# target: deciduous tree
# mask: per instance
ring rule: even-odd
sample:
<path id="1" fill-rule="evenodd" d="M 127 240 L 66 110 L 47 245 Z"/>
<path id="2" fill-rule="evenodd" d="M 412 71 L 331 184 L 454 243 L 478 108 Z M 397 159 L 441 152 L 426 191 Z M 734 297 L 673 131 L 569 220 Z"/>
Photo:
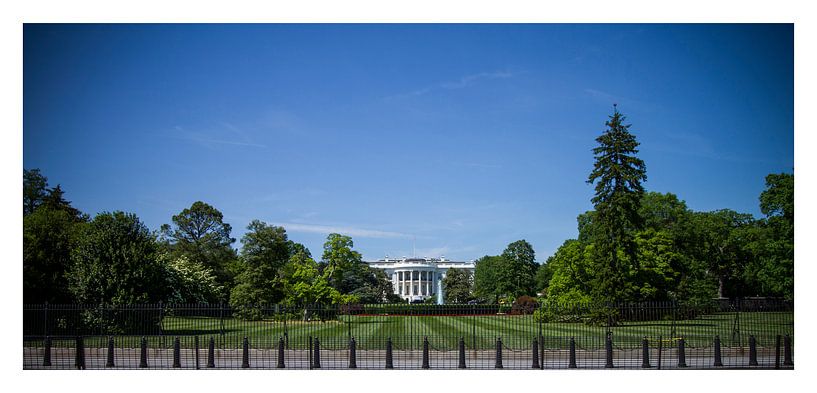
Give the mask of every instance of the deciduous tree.
<path id="1" fill-rule="evenodd" d="M 473 280 L 473 276 L 468 270 L 452 268 L 447 270 L 446 275 L 442 282 L 444 298 L 444 303 L 449 304 L 463 304 L 468 302 L 473 299 L 473 289 L 474 285 Z"/>
<path id="2" fill-rule="evenodd" d="M 197 201 L 177 215 L 172 217 L 173 227 L 166 224 L 161 227 L 162 239 L 171 253 L 175 257 L 186 256 L 189 260 L 199 263 L 213 271 L 217 276 L 219 284 L 228 288 L 232 283 L 232 279 L 230 266 L 237 257 L 235 251 L 231 246 L 236 240 L 230 237 L 231 226 L 223 221 L 223 214 L 212 206 L 201 201 Z"/>

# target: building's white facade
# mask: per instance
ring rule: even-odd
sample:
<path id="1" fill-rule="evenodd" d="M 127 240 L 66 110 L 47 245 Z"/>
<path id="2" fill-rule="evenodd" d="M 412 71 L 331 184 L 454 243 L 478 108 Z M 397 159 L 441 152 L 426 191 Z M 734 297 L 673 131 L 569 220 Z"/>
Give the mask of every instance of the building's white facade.
<path id="1" fill-rule="evenodd" d="M 436 297 L 437 304 L 442 304 L 444 297 L 442 282 L 448 270 L 453 268 L 466 270 L 474 274 L 475 264 L 472 260 L 468 262 L 450 261 L 443 258 L 404 258 L 398 259 L 386 257 L 380 260 L 367 262 L 371 267 L 383 269 L 392 282 L 395 294 L 408 301 L 424 300 L 430 297 Z"/>

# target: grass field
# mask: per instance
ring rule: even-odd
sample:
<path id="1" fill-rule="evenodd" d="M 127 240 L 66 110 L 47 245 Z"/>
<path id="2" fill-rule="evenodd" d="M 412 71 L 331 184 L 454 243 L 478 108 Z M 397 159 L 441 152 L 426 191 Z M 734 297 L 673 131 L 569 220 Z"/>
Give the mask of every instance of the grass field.
<path id="1" fill-rule="evenodd" d="M 592 326 L 581 323 L 538 323 L 530 316 L 494 315 L 462 316 L 341 316 L 336 320 L 322 322 L 284 321 L 245 321 L 229 318 L 223 320 L 206 317 L 165 317 L 162 324 L 163 334 L 170 336 L 184 336 L 197 335 L 204 338 L 215 337 L 220 345 L 240 346 L 243 337 L 248 337 L 254 347 L 276 347 L 279 339 L 284 338 L 288 347 L 305 347 L 309 337 L 318 337 L 323 348 L 346 348 L 350 337 L 354 337 L 359 348 L 384 349 L 386 340 L 390 336 L 396 349 L 419 348 L 425 336 L 434 348 L 444 350 L 454 349 L 462 336 L 467 348 L 493 348 L 497 338 L 501 338 L 505 346 L 512 348 L 529 348 L 533 339 L 541 333 L 546 348 L 567 348 L 569 337 L 575 337 L 577 346 L 585 348 L 603 348 L 607 328 L 603 326 Z M 715 336 L 720 336 L 723 346 L 745 346 L 750 335 L 755 336 L 759 346 L 773 346 L 776 334 L 793 336 L 793 312 L 755 312 L 751 313 L 720 313 L 701 316 L 691 320 L 626 322 L 610 329 L 616 347 L 635 348 L 640 347 L 642 338 L 647 337 L 655 344 L 661 336 L 667 345 L 673 345 L 672 340 L 683 337 L 689 347 L 710 347 Z"/>

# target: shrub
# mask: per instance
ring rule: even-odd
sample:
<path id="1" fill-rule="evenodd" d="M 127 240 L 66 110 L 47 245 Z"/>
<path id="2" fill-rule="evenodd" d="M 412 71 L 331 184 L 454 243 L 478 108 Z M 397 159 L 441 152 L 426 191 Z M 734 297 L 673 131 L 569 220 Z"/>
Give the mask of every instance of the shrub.
<path id="1" fill-rule="evenodd" d="M 513 302 L 511 310 L 511 315 L 528 315 L 533 314 L 536 309 L 537 309 L 538 303 L 533 297 L 523 295 L 519 297 Z"/>

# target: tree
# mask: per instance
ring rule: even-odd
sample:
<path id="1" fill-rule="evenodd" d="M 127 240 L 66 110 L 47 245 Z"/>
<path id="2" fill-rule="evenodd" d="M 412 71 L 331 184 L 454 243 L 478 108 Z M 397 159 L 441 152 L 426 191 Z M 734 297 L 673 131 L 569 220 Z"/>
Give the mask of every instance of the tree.
<path id="1" fill-rule="evenodd" d="M 463 304 L 468 302 L 473 299 L 473 276 L 468 270 L 452 268 L 447 270 L 445 278 L 443 280 L 442 285 L 444 289 L 444 303 L 449 304 Z"/>
<path id="2" fill-rule="evenodd" d="M 547 261 L 538 267 L 534 278 L 537 294 L 539 293 L 546 294 L 548 290 L 549 284 L 554 272 L 551 263 L 553 257 L 549 257 Z"/>
<path id="3" fill-rule="evenodd" d="M 326 280 L 319 272 L 317 263 L 309 256 L 308 251 L 304 252 L 305 249 L 299 251 L 292 255 L 286 267 L 285 279 L 284 280 L 286 291 L 285 304 L 292 306 L 303 306 L 303 320 L 305 321 L 311 318 L 309 305 L 321 305 L 334 304 L 344 300 L 342 295 L 335 289 L 330 286 Z"/>
<path id="4" fill-rule="evenodd" d="M 690 212 L 684 201 L 679 200 L 677 196 L 671 193 L 645 192 L 640 203 L 639 213 L 644 223 L 644 228 L 659 231 L 667 231 L 670 233 L 676 232 L 682 228 L 678 227 L 682 225 L 689 219 Z"/>
<path id="5" fill-rule="evenodd" d="M 693 214 L 695 236 L 697 245 L 697 259 L 706 261 L 706 272 L 717 281 L 717 296 L 722 298 L 729 294 L 734 296 L 740 295 L 742 283 L 740 277 L 748 258 L 744 245 L 747 239 L 747 231 L 753 224 L 753 219 L 751 215 L 738 213 L 729 209 L 722 209 L 714 212 L 697 212 Z"/>
<path id="6" fill-rule="evenodd" d="M 581 241 L 571 239 L 564 242 L 546 264 L 551 267 L 553 271 L 552 277 L 548 285 L 547 298 L 550 304 L 567 304 L 584 303 L 590 301 L 591 283 L 594 273 L 593 258 L 593 245 L 584 245 Z"/>
<path id="7" fill-rule="evenodd" d="M 633 285 L 633 298 L 642 301 L 661 301 L 675 299 L 675 291 L 678 285 L 684 257 L 676 249 L 673 239 L 667 231 L 657 231 L 651 228 L 637 233 L 635 241 L 637 245 L 639 262 L 638 269 L 631 273 L 635 276 L 628 279 Z"/>
<path id="8" fill-rule="evenodd" d="M 362 260 L 362 255 L 352 249 L 354 245 L 352 238 L 348 236 L 333 233 L 328 235 L 324 247 L 322 266 L 322 273 L 327 282 L 341 294 L 350 296 L 349 301 L 368 303 L 381 303 L 385 301 L 399 301 L 399 297 L 393 296 L 393 286 L 382 270 L 372 268 Z"/>
<path id="9" fill-rule="evenodd" d="M 523 239 L 510 243 L 502 253 L 502 257 L 510 264 L 510 268 L 515 272 L 515 283 L 511 283 L 513 287 L 512 291 L 512 295 L 516 297 L 524 295 L 536 295 L 535 280 L 536 272 L 539 266 L 535 261 L 535 253 L 532 246 L 528 242 Z"/>
<path id="10" fill-rule="evenodd" d="M 750 288 L 750 293 L 755 295 L 783 297 L 787 299 L 793 299 L 794 273 L 794 174 L 771 174 L 766 177 L 766 189 L 760 194 L 760 210 L 766 216 L 764 220 L 758 220 L 753 228 L 747 229 L 748 234 L 745 249 L 752 256 L 744 272 L 744 277 Z"/>
<path id="11" fill-rule="evenodd" d="M 345 274 L 347 271 L 352 270 L 360 263 L 362 263 L 362 255 L 356 251 L 352 250 L 353 242 L 351 237 L 334 233 L 330 233 L 324 245 L 322 259 L 325 264 L 324 275 L 332 287 L 336 288 L 342 293 L 348 293 L 355 289 L 359 283 L 354 282 L 354 275 L 349 275 Z"/>
<path id="12" fill-rule="evenodd" d="M 76 248 L 71 253 L 72 266 L 68 274 L 69 288 L 78 303 L 118 305 L 159 302 L 166 299 L 168 284 L 163 266 L 158 259 L 158 247 L 148 230 L 135 215 L 119 211 L 111 213 L 100 213 L 83 229 Z"/>
<path id="13" fill-rule="evenodd" d="M 622 292 L 625 283 L 624 274 L 630 267 L 623 265 L 626 260 L 638 266 L 636 243 L 634 239 L 634 233 L 643 228 L 643 220 L 639 213 L 641 200 L 644 193 L 642 182 L 646 181 L 646 170 L 644 162 L 635 156 L 639 144 L 629 130 L 630 126 L 623 123 L 625 118 L 614 106 L 614 113 L 605 124 L 609 128 L 595 140 L 599 145 L 593 149 L 595 160 L 594 167 L 587 181 L 590 184 L 595 184 L 595 194 L 592 200 L 595 210 L 593 239 L 597 271 L 594 278 L 593 295 L 595 299 L 615 302 L 627 300 Z"/>
<path id="14" fill-rule="evenodd" d="M 36 208 L 41 205 L 47 195 L 47 178 L 41 174 L 40 169 L 33 169 L 29 170 L 24 170 L 23 187 L 23 213 L 26 215 L 33 213 Z"/>
<path id="15" fill-rule="evenodd" d="M 81 223 L 77 223 L 70 214 L 63 210 L 56 210 L 45 207 L 39 207 L 33 212 L 25 216 L 23 220 L 23 301 L 28 304 L 46 302 L 55 303 L 68 303 L 72 300 L 67 281 L 66 274 L 71 265 L 71 252 L 77 244 Z"/>
<path id="16" fill-rule="evenodd" d="M 483 299 L 498 303 L 501 297 L 513 296 L 516 281 L 515 276 L 516 272 L 512 268 L 511 264 L 502 256 L 487 256 L 487 255 L 475 261 L 474 285 L 477 296 Z"/>
<path id="17" fill-rule="evenodd" d="M 236 259 L 236 254 L 231 245 L 236 240 L 230 237 L 231 229 L 230 224 L 224 223 L 222 213 L 207 203 L 197 201 L 179 214 L 172 217 L 174 228 L 166 224 L 161 227 L 162 239 L 166 246 L 174 257 L 186 256 L 190 260 L 201 264 L 210 269 L 216 274 L 219 284 L 228 287 L 232 284 L 232 278 L 230 266 Z"/>
<path id="18" fill-rule="evenodd" d="M 781 174 L 769 174 L 766 178 L 766 189 L 760 194 L 760 208 L 762 213 L 768 217 L 780 217 L 793 224 L 794 220 L 794 174 L 779 173 Z"/>
<path id="19" fill-rule="evenodd" d="M 290 250 L 292 246 L 288 239 L 284 227 L 270 226 L 258 220 L 253 220 L 247 227 L 248 232 L 242 237 L 241 262 L 243 270 L 235 279 L 235 284 L 230 294 L 230 302 L 236 311 L 236 317 L 248 319 L 258 319 L 262 316 L 259 307 L 274 305 L 284 299 L 284 285 L 281 279 L 281 271 L 290 258 Z"/>
<path id="20" fill-rule="evenodd" d="M 167 254 L 162 254 L 159 259 L 165 264 L 166 274 L 170 291 L 167 301 L 170 303 L 216 303 L 220 301 L 223 289 L 218 283 L 214 273 L 208 268 L 197 262 L 189 260 L 186 256 L 182 256 L 174 258 Z"/>

